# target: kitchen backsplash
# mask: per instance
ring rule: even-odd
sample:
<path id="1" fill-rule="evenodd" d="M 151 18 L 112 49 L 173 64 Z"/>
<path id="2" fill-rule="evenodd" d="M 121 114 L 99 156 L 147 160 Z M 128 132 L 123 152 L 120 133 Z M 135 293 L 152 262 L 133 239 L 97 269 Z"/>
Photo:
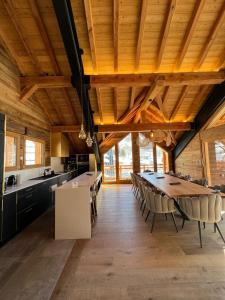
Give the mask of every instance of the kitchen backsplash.
<path id="1" fill-rule="evenodd" d="M 44 171 L 44 169 L 51 168 L 51 166 L 44 166 L 46 167 L 35 168 L 19 170 L 15 171 L 5 172 L 4 176 L 7 177 L 11 175 L 20 175 L 20 181 L 23 182 L 32 178 L 37 177 L 43 175 Z"/>

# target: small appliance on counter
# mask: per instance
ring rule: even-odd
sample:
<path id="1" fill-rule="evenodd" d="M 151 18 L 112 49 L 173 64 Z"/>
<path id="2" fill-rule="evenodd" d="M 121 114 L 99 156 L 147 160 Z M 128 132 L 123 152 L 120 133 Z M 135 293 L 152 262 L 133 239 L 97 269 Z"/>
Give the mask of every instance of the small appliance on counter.
<path id="1" fill-rule="evenodd" d="M 6 178 L 7 186 L 12 186 L 16 184 L 16 176 L 15 175 L 11 175 Z"/>

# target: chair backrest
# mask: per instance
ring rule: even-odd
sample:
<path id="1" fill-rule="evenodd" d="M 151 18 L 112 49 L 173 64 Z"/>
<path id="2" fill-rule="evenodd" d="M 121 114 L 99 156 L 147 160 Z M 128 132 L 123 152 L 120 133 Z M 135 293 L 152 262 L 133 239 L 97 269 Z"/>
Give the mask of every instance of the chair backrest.
<path id="1" fill-rule="evenodd" d="M 147 206 L 150 210 L 151 212 L 156 213 L 169 213 L 175 211 L 174 202 L 174 200 L 165 195 L 161 195 L 160 193 L 157 193 L 150 189 L 148 189 L 148 202 Z"/>
<path id="2" fill-rule="evenodd" d="M 211 223 L 217 223 L 221 218 L 222 204 L 222 200 L 220 195 L 218 194 L 211 194 L 207 195 L 203 195 L 195 197 L 184 197 L 179 199 L 179 203 L 181 208 L 188 217 L 195 220 Z"/>

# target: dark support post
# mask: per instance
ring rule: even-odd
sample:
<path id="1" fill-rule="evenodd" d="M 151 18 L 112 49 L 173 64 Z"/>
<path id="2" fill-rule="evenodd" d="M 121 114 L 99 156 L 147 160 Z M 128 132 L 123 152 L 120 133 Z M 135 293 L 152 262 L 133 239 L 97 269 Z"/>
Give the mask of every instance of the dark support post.
<path id="1" fill-rule="evenodd" d="M 83 66 L 81 57 L 82 51 L 79 46 L 79 44 L 75 26 L 73 14 L 71 6 L 70 0 L 52 0 L 55 12 L 58 22 L 67 55 L 71 70 L 72 74 L 72 84 L 74 88 L 76 88 L 80 101 L 81 102 L 83 98 L 83 112 L 85 121 L 92 136 L 94 141 L 93 145 L 93 149 L 96 157 L 98 168 L 100 168 L 100 154 L 96 135 L 94 132 L 94 124 L 93 119 L 88 92 L 88 87 L 87 83 L 88 79 L 84 74 Z"/>

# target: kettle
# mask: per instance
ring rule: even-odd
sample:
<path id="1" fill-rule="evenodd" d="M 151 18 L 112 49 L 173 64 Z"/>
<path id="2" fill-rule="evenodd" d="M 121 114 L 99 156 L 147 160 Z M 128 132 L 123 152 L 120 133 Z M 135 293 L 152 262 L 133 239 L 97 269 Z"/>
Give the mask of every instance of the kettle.
<path id="1" fill-rule="evenodd" d="M 10 175 L 8 178 L 7 182 L 7 186 L 12 186 L 16 184 L 16 176 L 14 175 Z"/>

